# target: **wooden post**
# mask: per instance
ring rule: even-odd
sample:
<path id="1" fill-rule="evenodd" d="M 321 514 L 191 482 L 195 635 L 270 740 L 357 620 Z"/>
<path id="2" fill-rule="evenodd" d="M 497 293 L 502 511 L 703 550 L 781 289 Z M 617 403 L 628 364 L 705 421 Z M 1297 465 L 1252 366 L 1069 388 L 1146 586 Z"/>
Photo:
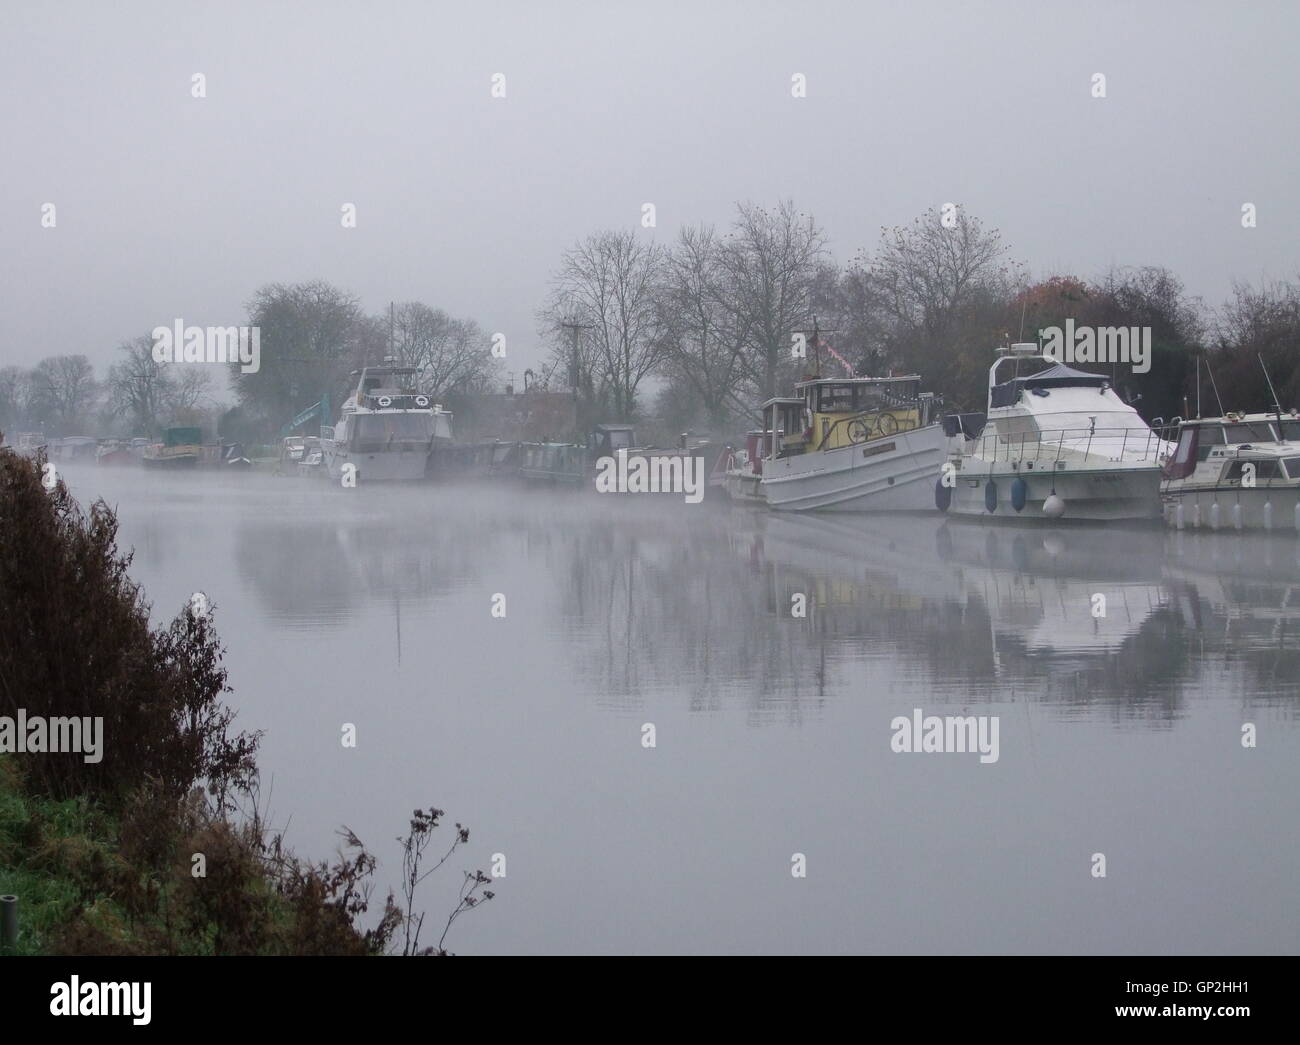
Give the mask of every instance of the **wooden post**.
<path id="1" fill-rule="evenodd" d="M 18 933 L 18 896 L 9 894 L 0 896 L 0 952 L 11 952 L 16 950 Z"/>

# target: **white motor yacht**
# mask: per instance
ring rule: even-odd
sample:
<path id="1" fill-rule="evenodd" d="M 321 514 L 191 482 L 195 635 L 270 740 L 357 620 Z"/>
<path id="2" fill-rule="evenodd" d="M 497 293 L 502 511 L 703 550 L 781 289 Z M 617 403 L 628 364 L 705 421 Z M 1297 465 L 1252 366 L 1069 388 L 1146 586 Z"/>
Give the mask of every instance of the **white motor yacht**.
<path id="1" fill-rule="evenodd" d="M 981 426 L 963 414 L 961 426 L 950 426 L 950 452 L 946 466 L 935 481 L 935 504 L 950 514 L 1006 518 L 1088 520 L 1140 520 L 1161 518 L 1161 467 L 1174 448 L 1116 393 L 1108 376 L 1080 371 L 1057 362 L 1032 342 L 1003 346 L 989 373 L 987 414 Z"/>
<path id="2" fill-rule="evenodd" d="M 1179 426 L 1177 447 L 1166 467 L 1162 491 L 1166 522 L 1177 528 L 1300 530 L 1300 414 L 1280 413 L 1227 414 L 1221 417 L 1183 421 Z"/>
<path id="3" fill-rule="evenodd" d="M 423 478 L 436 441 L 452 439 L 451 414 L 415 388 L 416 371 L 412 368 L 387 365 L 361 369 L 355 392 L 345 401 L 337 425 L 321 428 L 321 447 L 328 476 L 336 481 L 350 472 L 358 482 L 419 480 Z"/>

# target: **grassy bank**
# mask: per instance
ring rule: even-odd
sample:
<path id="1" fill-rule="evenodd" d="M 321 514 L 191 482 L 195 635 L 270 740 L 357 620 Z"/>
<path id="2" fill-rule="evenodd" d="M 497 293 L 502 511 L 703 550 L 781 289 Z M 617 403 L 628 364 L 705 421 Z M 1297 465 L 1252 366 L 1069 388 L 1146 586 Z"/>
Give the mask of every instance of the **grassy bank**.
<path id="1" fill-rule="evenodd" d="M 23 786 L 18 759 L 0 755 L 0 892 L 20 897 L 20 929 L 17 953 L 221 955 L 225 954 L 382 954 L 403 915 L 391 905 L 379 930 L 367 933 L 354 927 L 351 916 L 365 912 L 356 889 L 332 888 L 350 877 L 354 886 L 364 879 L 370 859 L 317 869 L 302 866 L 254 823 L 239 825 L 215 817 L 200 791 L 179 809 L 134 809 L 115 814 L 85 795 L 62 799 L 31 795 Z"/>
<path id="2" fill-rule="evenodd" d="M 59 801 L 29 797 L 22 791 L 15 756 L 0 755 L 0 894 L 14 894 L 21 898 L 17 954 L 38 954 L 47 951 L 47 942 L 81 905 L 83 899 L 69 860 L 70 853 L 95 854 L 95 859 L 108 859 L 107 847 L 95 839 L 106 833 L 115 833 L 110 826 L 96 822 L 96 816 L 84 797 Z"/>
<path id="3" fill-rule="evenodd" d="M 143 591 L 129 577 L 130 554 L 117 551 L 115 514 L 101 501 L 84 513 L 60 482 L 44 484 L 41 464 L 0 447 L 0 720 L 0 815 L 0 892 L 19 896 L 19 954 L 283 954 L 352 955 L 445 953 L 446 927 L 492 895 L 481 871 L 468 872 L 437 946 L 419 946 L 424 915 L 414 913 L 416 887 L 430 873 L 419 866 L 443 815 L 439 809 L 415 810 L 403 848 L 403 904 L 389 892 L 381 907 L 371 911 L 371 881 L 378 862 L 349 830 L 333 862 L 307 862 L 291 853 L 259 813 L 256 755 L 261 735 L 234 731 L 213 607 L 196 598 L 167 625 L 153 628 Z M 102 748 L 94 757 L 14 743 L 14 722 L 74 718 L 102 722 Z M 470 836 L 459 823 L 439 866 Z"/>

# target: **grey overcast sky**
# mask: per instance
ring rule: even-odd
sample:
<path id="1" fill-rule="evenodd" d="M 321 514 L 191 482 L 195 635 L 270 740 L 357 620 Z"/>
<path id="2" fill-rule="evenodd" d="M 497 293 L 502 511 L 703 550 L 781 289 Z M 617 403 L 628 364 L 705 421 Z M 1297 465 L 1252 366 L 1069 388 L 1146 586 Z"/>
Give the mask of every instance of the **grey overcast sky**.
<path id="1" fill-rule="evenodd" d="M 1035 276 L 1064 272 L 1093 277 L 1110 265 L 1167 264 L 1211 304 L 1221 300 L 1234 281 L 1297 275 L 1300 95 L 1300 5 L 1289 3 L 1106 2 L 874 3 L 857 2 L 353 3 L 26 3 L 0 2 L 0 186 L 0 363 L 32 364 L 45 355 L 85 352 L 102 376 L 119 342 L 180 318 L 199 325 L 241 323 L 250 294 L 263 282 L 324 278 L 354 292 L 376 313 L 392 300 L 420 299 L 507 335 L 509 370 L 520 372 L 541 357 L 534 315 L 562 249 L 598 227 L 639 226 L 642 203 L 656 204 L 659 241 L 700 219 L 726 224 L 736 201 L 792 199 L 822 223 L 840 260 L 876 243 L 880 226 L 905 223 L 928 207 L 952 200 L 997 228 Z M 1256 204 L 1259 227 L 1242 229 L 1241 205 Z M 57 227 L 41 228 L 41 204 L 57 205 Z M 357 205 L 357 228 L 341 227 L 342 204 Z M 807 76 L 807 97 L 791 97 L 792 74 Z M 506 75 L 506 98 L 491 98 L 492 74 Z M 206 98 L 191 97 L 192 74 L 206 75 Z M 1106 75 L 1106 98 L 1091 97 L 1091 76 Z"/>

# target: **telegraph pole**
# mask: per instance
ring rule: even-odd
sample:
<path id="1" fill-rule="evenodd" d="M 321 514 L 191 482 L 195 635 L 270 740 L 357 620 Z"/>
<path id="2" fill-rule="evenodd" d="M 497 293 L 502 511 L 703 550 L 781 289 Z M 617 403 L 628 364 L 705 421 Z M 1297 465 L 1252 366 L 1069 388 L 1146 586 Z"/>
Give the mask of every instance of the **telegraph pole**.
<path id="1" fill-rule="evenodd" d="M 593 325 L 567 321 L 561 321 L 559 326 L 570 331 L 571 339 L 570 373 L 572 385 L 577 396 L 581 382 L 581 373 L 579 364 L 578 349 L 580 331 L 593 329 Z"/>

